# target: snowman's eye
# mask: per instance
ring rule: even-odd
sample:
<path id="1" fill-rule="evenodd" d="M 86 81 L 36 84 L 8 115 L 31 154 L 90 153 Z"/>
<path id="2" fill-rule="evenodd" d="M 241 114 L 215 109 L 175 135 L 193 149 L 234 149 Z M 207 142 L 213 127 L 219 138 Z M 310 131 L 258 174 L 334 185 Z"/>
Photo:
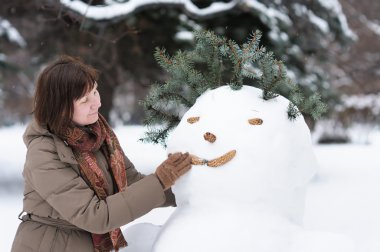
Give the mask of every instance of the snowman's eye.
<path id="1" fill-rule="evenodd" d="M 189 117 L 187 120 L 187 122 L 191 124 L 195 123 L 199 121 L 200 117 Z"/>
<path id="2" fill-rule="evenodd" d="M 254 125 L 261 125 L 263 122 L 263 120 L 259 118 L 253 118 L 248 120 L 249 124 Z"/>

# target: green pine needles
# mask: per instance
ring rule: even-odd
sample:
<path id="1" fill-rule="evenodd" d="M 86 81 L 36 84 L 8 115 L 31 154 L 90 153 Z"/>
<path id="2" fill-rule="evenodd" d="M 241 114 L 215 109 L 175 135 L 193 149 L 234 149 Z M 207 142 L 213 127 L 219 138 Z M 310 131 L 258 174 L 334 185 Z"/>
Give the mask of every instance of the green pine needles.
<path id="1" fill-rule="evenodd" d="M 273 53 L 260 46 L 261 32 L 257 31 L 250 36 L 247 42 L 239 46 L 235 41 L 218 36 L 212 31 L 194 31 L 195 45 L 192 50 L 184 51 L 178 51 L 172 56 L 168 55 L 165 49 L 157 48 L 154 56 L 159 65 L 168 72 L 170 78 L 163 84 L 155 84 L 146 99 L 141 103 L 145 111 L 145 119 L 144 124 L 149 127 L 147 132 L 142 141 L 164 144 L 169 132 L 180 122 L 180 113 L 185 111 L 191 107 L 199 96 L 209 89 L 213 89 L 227 84 L 234 90 L 239 90 L 244 85 L 254 86 L 263 90 L 263 99 L 268 100 L 276 97 L 280 94 L 286 97 L 291 101 L 287 111 L 289 119 L 293 120 L 302 113 L 309 114 L 316 120 L 328 109 L 321 100 L 320 95 L 316 94 L 306 98 L 302 93 L 298 85 L 293 84 L 287 76 L 286 68 L 282 61 L 275 59 Z"/>

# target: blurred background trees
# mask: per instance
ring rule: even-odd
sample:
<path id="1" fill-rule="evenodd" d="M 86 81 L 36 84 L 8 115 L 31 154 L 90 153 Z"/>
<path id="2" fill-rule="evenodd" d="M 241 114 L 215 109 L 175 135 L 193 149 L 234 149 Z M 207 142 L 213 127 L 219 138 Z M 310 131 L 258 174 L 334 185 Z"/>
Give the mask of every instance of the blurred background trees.
<path id="1" fill-rule="evenodd" d="M 2 0 L 0 12 L 0 104 L 2 108 L 0 115 L 0 125 L 11 125 L 18 122 L 27 122 L 30 118 L 35 78 L 41 69 L 60 54 L 67 54 L 78 56 L 101 71 L 99 88 L 102 95 L 102 112 L 114 124 L 140 124 L 144 115 L 138 101 L 144 99 L 152 84 L 165 80 L 166 74 L 155 61 L 153 55 L 155 47 L 165 47 L 170 54 L 179 49 L 192 47 L 191 30 L 209 29 L 233 39 L 241 44 L 256 28 L 263 32 L 262 44 L 275 53 L 276 57 L 283 60 L 288 68 L 290 77 L 307 92 L 320 92 L 330 108 L 329 113 L 324 120 L 321 141 L 348 141 L 347 128 L 359 123 L 370 128 L 380 122 L 380 16 L 380 2 L 369 0 L 278 0 L 202 1 L 198 0 L 168 1 L 104 0 L 63 0 L 59 1 L 47 0 L 26 1 L 18 0 Z M 314 125 L 310 120 L 309 124 L 313 129 Z"/>

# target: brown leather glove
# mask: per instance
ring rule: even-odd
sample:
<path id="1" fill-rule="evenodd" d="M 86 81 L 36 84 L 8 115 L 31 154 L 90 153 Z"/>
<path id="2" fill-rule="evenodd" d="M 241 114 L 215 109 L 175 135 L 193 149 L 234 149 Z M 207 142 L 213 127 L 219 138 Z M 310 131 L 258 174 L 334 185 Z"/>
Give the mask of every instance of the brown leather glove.
<path id="1" fill-rule="evenodd" d="M 187 172 L 191 167 L 191 158 L 189 154 L 187 152 L 183 154 L 179 152 L 173 154 L 169 154 L 167 159 L 164 162 L 158 166 L 155 173 L 156 175 L 160 181 L 164 189 L 165 190 L 169 189 L 175 182 L 178 178 Z"/>

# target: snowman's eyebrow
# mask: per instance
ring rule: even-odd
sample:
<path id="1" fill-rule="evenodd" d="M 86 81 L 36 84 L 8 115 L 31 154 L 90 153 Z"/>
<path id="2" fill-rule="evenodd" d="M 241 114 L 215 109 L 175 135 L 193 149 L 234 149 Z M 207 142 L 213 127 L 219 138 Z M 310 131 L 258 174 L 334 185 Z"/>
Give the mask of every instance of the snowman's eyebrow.
<path id="1" fill-rule="evenodd" d="M 259 125 L 263 124 L 263 120 L 260 118 L 252 118 L 248 120 L 248 123 L 252 125 Z"/>
<path id="2" fill-rule="evenodd" d="M 200 118 L 199 116 L 195 117 L 191 117 L 187 118 L 187 122 L 191 124 L 198 122 Z"/>
<path id="3" fill-rule="evenodd" d="M 261 113 L 257 110 L 253 109 L 251 109 L 252 113 L 253 111 L 255 115 L 252 118 L 248 119 L 248 123 L 252 125 L 260 125 L 264 122 L 263 121 L 261 118 L 257 117 L 258 116 L 256 115 Z"/>

